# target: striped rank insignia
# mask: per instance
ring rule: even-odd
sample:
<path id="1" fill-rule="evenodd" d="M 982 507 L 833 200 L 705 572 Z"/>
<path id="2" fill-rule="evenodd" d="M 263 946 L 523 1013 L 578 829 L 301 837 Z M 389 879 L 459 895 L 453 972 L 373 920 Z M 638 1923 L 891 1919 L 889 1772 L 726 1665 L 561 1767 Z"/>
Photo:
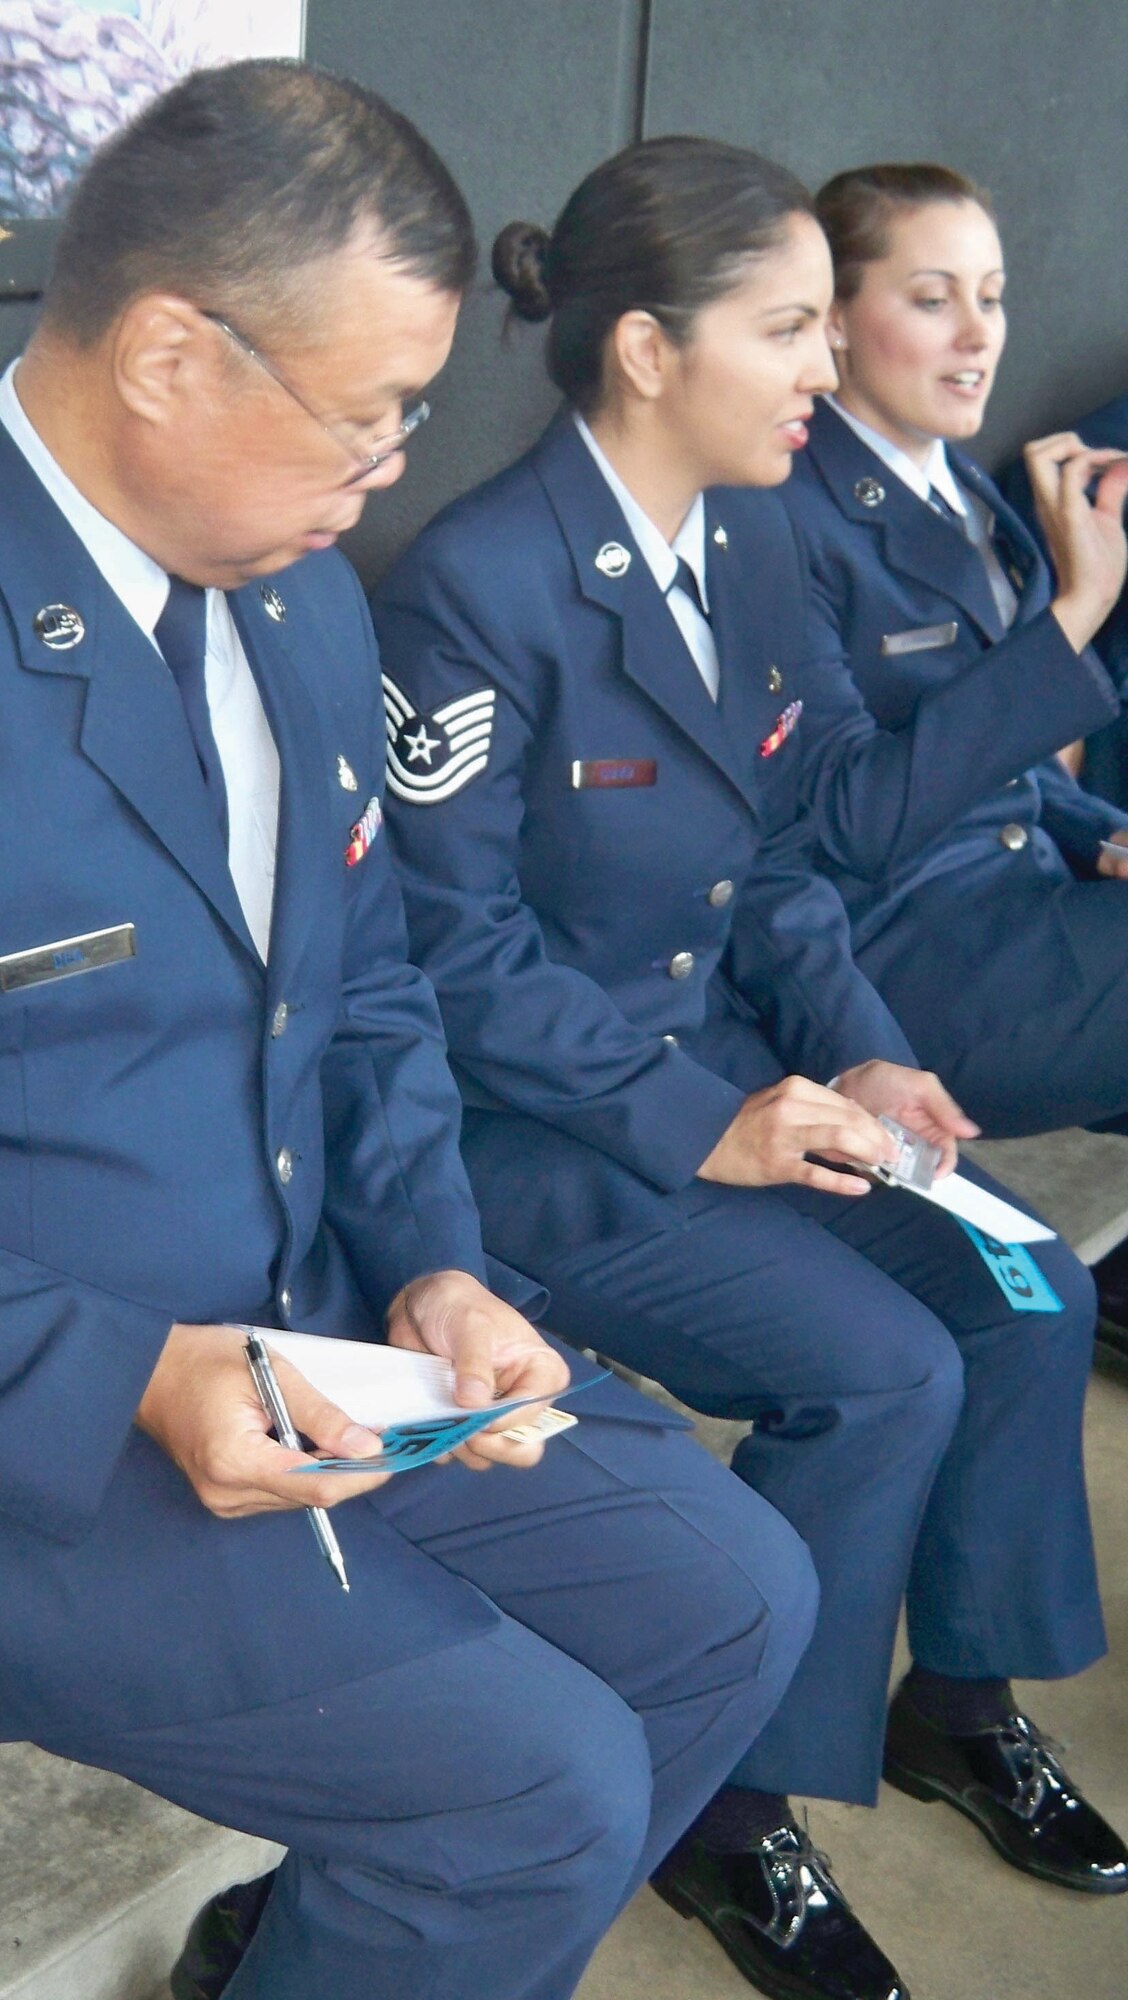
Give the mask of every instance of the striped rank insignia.
<path id="1" fill-rule="evenodd" d="M 497 691 L 488 686 L 452 701 L 429 713 L 418 713 L 406 695 L 386 673 L 383 677 L 388 743 L 388 787 L 398 798 L 412 804 L 440 804 L 456 794 L 487 766 L 492 733 Z"/>
<path id="2" fill-rule="evenodd" d="M 349 843 L 345 850 L 346 865 L 351 868 L 360 862 L 372 844 L 382 823 L 382 811 L 378 797 L 374 795 L 369 801 L 362 815 L 350 830 Z"/>
<path id="3" fill-rule="evenodd" d="M 769 757 L 777 751 L 794 730 L 802 714 L 803 704 L 801 700 L 796 700 L 787 706 L 777 720 L 772 730 L 759 746 L 759 754 L 761 758 Z"/>

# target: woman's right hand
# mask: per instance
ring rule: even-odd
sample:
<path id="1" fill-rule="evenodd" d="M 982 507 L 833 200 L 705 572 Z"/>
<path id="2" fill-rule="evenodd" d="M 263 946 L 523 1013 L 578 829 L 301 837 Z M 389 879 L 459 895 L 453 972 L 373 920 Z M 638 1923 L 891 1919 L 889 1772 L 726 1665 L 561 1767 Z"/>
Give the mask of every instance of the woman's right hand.
<path id="1" fill-rule="evenodd" d="M 870 1181 L 849 1173 L 835 1171 L 804 1158 L 807 1153 L 873 1165 L 896 1156 L 896 1144 L 874 1116 L 835 1091 L 794 1074 L 748 1097 L 697 1173 L 697 1178 L 741 1187 L 794 1183 L 849 1197 L 868 1193 Z"/>
<path id="2" fill-rule="evenodd" d="M 1128 455 L 1111 449 L 1088 449 L 1077 434 L 1068 431 L 1034 441 L 1025 448 L 1025 463 L 1058 584 L 1052 608 L 1067 638 L 1078 653 L 1088 644 L 1113 609 L 1124 586 L 1128 557 L 1123 514 L 1128 488 Z M 1086 489 L 1096 477 L 1099 481 L 1094 498 L 1089 500 Z"/>

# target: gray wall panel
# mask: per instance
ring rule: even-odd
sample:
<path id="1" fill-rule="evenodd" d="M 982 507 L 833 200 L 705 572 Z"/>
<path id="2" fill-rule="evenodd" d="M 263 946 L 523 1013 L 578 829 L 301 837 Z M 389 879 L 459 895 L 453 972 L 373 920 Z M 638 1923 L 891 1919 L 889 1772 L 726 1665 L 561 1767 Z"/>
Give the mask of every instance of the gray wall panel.
<path id="1" fill-rule="evenodd" d="M 503 299 L 488 276 L 489 247 L 499 227 L 516 217 L 550 224 L 577 180 L 630 135 L 637 65 L 639 4 L 627 0 L 377 0 L 309 0 L 308 56 L 379 90 L 416 121 L 455 173 L 471 205 L 484 253 L 479 281 L 463 310 L 453 355 L 433 394 L 434 415 L 411 449 L 408 469 L 397 488 L 371 498 L 363 522 L 344 545 L 367 581 L 425 520 L 451 497 L 500 468 L 534 440 L 556 400 L 542 368 L 542 330 L 516 324 L 502 345 Z"/>
<path id="2" fill-rule="evenodd" d="M 999 0 L 848 0 L 653 0 L 646 111 L 648 133 L 697 130 L 756 147 L 788 165 L 813 186 L 842 167 L 879 159 L 939 159 L 985 183 L 996 199 L 1009 266 L 1010 342 L 979 448 L 989 462 L 1011 455 L 1025 438 L 1078 416 L 1128 385 L 1128 154 L 1128 9 L 1122 0 L 1042 0 L 1020 10 Z"/>

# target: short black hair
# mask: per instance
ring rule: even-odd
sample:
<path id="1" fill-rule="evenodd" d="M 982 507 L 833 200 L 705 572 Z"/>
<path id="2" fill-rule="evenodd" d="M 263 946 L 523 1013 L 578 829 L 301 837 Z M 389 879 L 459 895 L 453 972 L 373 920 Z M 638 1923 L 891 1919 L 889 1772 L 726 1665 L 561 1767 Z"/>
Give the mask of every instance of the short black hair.
<path id="1" fill-rule="evenodd" d="M 473 228 L 465 201 L 443 162 L 411 122 L 372 91 L 299 61 L 253 60 L 194 72 L 156 100 L 97 151 L 74 191 L 62 222 L 43 320 L 83 346 L 97 341 L 131 299 L 157 289 L 175 292 L 203 308 L 263 331 L 308 323 L 312 319 L 308 266 L 347 244 L 366 225 L 381 236 L 390 259 L 454 295 L 466 289 L 477 259 Z"/>
<path id="2" fill-rule="evenodd" d="M 580 411 L 591 414 L 601 398 L 605 339 L 624 312 L 647 309 L 677 345 L 689 339 L 695 314 L 738 284 L 749 263 L 779 244 L 794 213 L 813 214 L 812 196 L 791 173 L 747 149 L 695 136 L 667 136 L 635 143 L 594 169 L 569 198 L 551 233 L 531 223 L 511 223 L 495 240 L 492 261 L 493 277 L 509 293 L 515 315 L 533 321 L 551 318 L 546 359 L 551 379 Z"/>

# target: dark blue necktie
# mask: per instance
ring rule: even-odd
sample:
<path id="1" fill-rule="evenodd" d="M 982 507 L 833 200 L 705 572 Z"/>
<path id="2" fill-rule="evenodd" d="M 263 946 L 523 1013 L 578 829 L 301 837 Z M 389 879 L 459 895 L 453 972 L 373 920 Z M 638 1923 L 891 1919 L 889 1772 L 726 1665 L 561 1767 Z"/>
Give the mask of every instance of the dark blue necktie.
<path id="1" fill-rule="evenodd" d="M 225 846 L 228 839 L 228 812 L 225 780 L 212 729 L 205 682 L 206 638 L 206 590 L 170 575 L 168 599 L 154 629 L 155 640 L 178 688 L 204 779 L 215 809 Z"/>
<path id="2" fill-rule="evenodd" d="M 703 601 L 697 578 L 692 568 L 683 557 L 678 557 L 676 573 L 666 592 L 667 598 L 674 589 L 680 589 L 690 600 L 707 623 L 711 623 L 708 612 Z"/>
<path id="3" fill-rule="evenodd" d="M 967 538 L 966 520 L 934 486 L 930 486 L 928 503 L 932 510 L 947 520 Z"/>

